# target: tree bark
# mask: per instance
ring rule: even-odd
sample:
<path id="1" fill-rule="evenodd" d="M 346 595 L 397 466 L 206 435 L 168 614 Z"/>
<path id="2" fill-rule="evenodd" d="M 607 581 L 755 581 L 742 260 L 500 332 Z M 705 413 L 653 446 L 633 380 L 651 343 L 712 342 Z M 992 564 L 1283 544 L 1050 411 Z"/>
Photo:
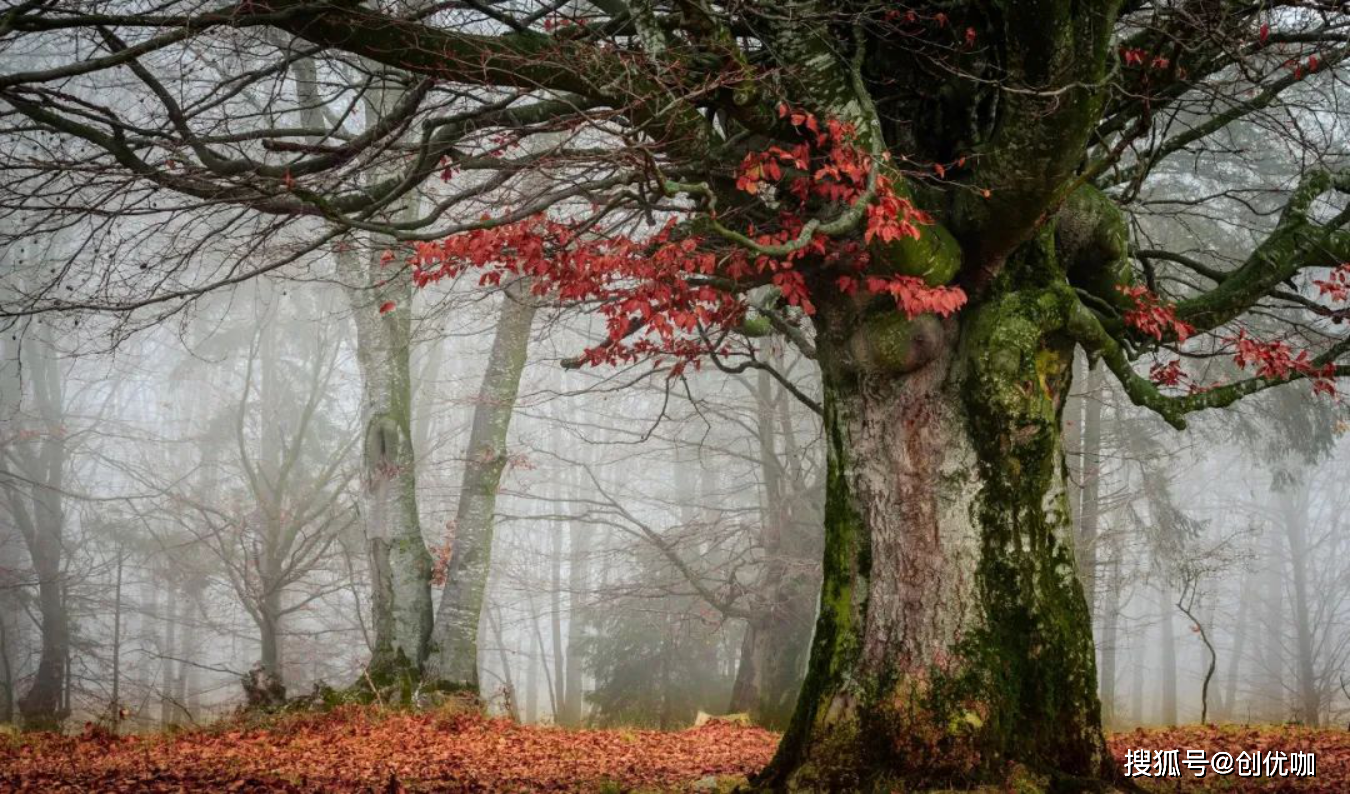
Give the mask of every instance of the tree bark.
<path id="1" fill-rule="evenodd" d="M 347 250 L 338 254 L 339 268 L 353 311 L 357 333 L 357 358 L 361 373 L 363 438 L 360 507 L 371 564 L 374 649 L 370 666 L 371 677 L 383 685 L 402 673 L 419 671 L 426 660 L 432 624 L 431 576 L 432 562 L 421 533 L 416 494 L 415 458 L 411 435 L 411 315 L 412 285 L 405 279 L 386 279 L 374 256 Z M 395 308 L 380 312 L 390 302 Z"/>
<path id="2" fill-rule="evenodd" d="M 455 522 L 453 550 L 432 633 L 433 650 L 428 661 L 427 676 L 440 684 L 478 691 L 478 632 L 491 558 L 495 504 L 501 477 L 508 459 L 507 436 L 528 351 L 529 336 L 538 305 L 526 280 L 520 279 L 506 286 L 489 359 L 475 406 Z"/>
<path id="3" fill-rule="evenodd" d="M 432 561 L 422 538 L 416 492 L 415 455 L 411 424 L 412 404 L 411 345 L 413 284 L 409 278 L 394 276 L 384 267 L 383 250 L 364 251 L 346 242 L 336 253 L 338 272 L 354 316 L 358 365 L 361 375 L 362 471 L 359 503 L 370 563 L 373 652 L 367 673 L 382 686 L 400 678 L 407 683 L 420 674 L 429 654 L 433 612 L 430 584 Z M 311 127 L 323 127 L 316 62 L 306 57 L 293 64 L 303 120 Z M 370 126 L 396 108 L 406 91 L 396 77 L 378 66 L 372 74 L 385 74 L 388 79 L 377 80 L 364 95 Z M 386 209 L 387 218 L 415 216 L 417 199 L 409 196 Z M 372 169 L 367 178 L 374 184 L 397 173 L 397 163 L 385 163 Z M 370 241 L 376 249 L 396 247 L 395 240 L 372 234 Z"/>
<path id="4" fill-rule="evenodd" d="M 1051 290 L 1007 291 L 945 323 L 929 315 L 908 321 L 893 311 L 862 318 L 842 300 L 818 308 L 817 343 L 823 375 L 828 468 L 823 588 L 810 665 L 792 722 L 760 785 L 776 789 L 865 790 L 952 780 L 1002 779 L 1011 761 L 1063 778 L 1100 778 L 1113 774 L 1100 726 L 1090 617 L 1075 566 L 1061 442 L 1061 408 L 1071 377 L 1072 345 L 1059 334 L 1068 320 L 1062 297 Z"/>

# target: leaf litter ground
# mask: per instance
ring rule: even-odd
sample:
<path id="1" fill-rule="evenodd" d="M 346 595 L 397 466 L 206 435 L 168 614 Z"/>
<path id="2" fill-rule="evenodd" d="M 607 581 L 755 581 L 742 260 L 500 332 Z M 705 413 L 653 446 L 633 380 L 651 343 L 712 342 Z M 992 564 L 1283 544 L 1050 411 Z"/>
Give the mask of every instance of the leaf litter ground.
<path id="1" fill-rule="evenodd" d="M 728 789 L 769 762 L 779 735 L 764 730 L 719 722 L 677 732 L 637 730 L 562 730 L 464 714 L 387 712 L 372 708 L 344 707 L 325 714 L 291 715 L 262 725 L 233 722 L 174 734 L 116 737 L 94 729 L 77 736 L 36 735 L 0 740 L 0 791 L 64 792 L 374 792 L 669 792 Z M 1193 778 L 1137 781 L 1149 792 L 1293 792 L 1315 794 L 1350 792 L 1350 732 L 1285 726 L 1186 726 L 1113 734 L 1108 743 L 1119 761 L 1128 749 L 1225 751 L 1278 750 L 1317 753 L 1317 776 L 1309 779 Z"/>

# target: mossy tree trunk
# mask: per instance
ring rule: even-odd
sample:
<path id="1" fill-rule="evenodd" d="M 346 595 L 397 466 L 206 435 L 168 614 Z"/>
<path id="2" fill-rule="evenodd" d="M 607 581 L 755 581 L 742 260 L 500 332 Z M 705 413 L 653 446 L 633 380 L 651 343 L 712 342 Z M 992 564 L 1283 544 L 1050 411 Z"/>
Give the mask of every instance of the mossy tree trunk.
<path id="1" fill-rule="evenodd" d="M 1072 304 L 1061 287 L 1036 287 L 1008 277 L 977 305 L 946 322 L 926 315 L 909 322 L 894 313 L 865 310 L 843 299 L 821 307 L 817 320 L 828 456 L 823 587 L 810 666 L 794 717 L 774 761 L 759 781 L 774 790 L 889 790 L 890 785 L 953 785 L 1003 778 L 1012 762 L 1060 778 L 1102 779 L 1111 773 L 1100 725 L 1090 615 L 1075 568 L 1061 441 L 1060 411 L 1071 380 L 1072 345 L 1064 335 Z M 1043 234 L 1020 257 L 1030 266 L 1053 264 L 1053 246 Z"/>

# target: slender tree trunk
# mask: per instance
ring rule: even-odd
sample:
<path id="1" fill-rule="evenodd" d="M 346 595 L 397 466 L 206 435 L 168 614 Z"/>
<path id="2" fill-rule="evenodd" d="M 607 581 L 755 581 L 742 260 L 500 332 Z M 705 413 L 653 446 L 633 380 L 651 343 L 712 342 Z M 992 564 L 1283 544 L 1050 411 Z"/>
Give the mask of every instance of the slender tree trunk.
<path id="1" fill-rule="evenodd" d="M 119 733 L 122 713 L 121 694 L 121 650 L 122 628 L 122 594 L 124 555 L 120 546 L 117 552 L 117 559 L 115 572 L 112 649 L 111 692 L 111 700 L 109 710 L 109 720 L 113 734 Z"/>
<path id="2" fill-rule="evenodd" d="M 444 685 L 477 691 L 478 630 L 491 559 L 495 503 L 501 477 L 508 459 L 507 436 L 528 351 L 529 339 L 537 304 L 526 280 L 515 280 L 505 290 L 487 367 L 476 401 L 456 515 L 452 555 L 435 620 L 432 638 L 433 650 L 428 665 L 428 676 Z"/>
<path id="3" fill-rule="evenodd" d="M 175 664 L 173 694 L 177 718 L 181 722 L 190 724 L 195 720 L 188 703 L 188 682 L 189 672 L 192 668 L 192 661 L 196 656 L 196 631 L 191 615 L 193 607 L 191 584 L 184 587 L 179 604 L 179 612 L 176 619 L 180 626 L 179 650 Z"/>
<path id="4" fill-rule="evenodd" d="M 59 537 L 45 533 L 38 540 L 34 568 L 39 580 L 38 604 L 41 621 L 41 648 L 38 666 L 29 689 L 19 701 L 19 708 L 26 725 L 36 728 L 54 729 L 66 715 L 64 707 L 65 671 L 69 653 L 69 626 L 62 592 L 58 545 Z"/>
<path id="5" fill-rule="evenodd" d="M 1313 629 L 1310 616 L 1306 511 L 1293 494 L 1283 489 L 1277 496 L 1286 534 L 1291 565 L 1294 621 L 1297 645 L 1297 679 L 1299 698 L 1299 717 L 1303 724 L 1316 727 L 1320 724 L 1321 700 L 1316 683 Z"/>
<path id="6" fill-rule="evenodd" d="M 1240 587 L 1238 612 L 1237 613 L 1233 644 L 1229 654 L 1221 713 L 1217 716 L 1220 722 L 1231 720 L 1236 716 L 1237 691 L 1242 660 L 1244 654 L 1248 632 L 1247 628 L 1255 579 L 1251 572 L 1246 572 L 1243 577 Z"/>
<path id="7" fill-rule="evenodd" d="M 1060 433 L 1062 401 L 1070 382 L 1072 346 L 1058 335 L 1068 320 L 1064 301 L 1048 290 L 990 297 L 949 322 L 925 316 L 909 321 L 894 312 L 862 318 L 843 299 L 817 307 L 817 343 L 824 382 L 824 426 L 827 449 L 824 580 L 810 665 L 792 722 L 760 784 L 770 787 L 830 790 L 882 789 L 902 780 L 916 787 L 927 781 L 1002 777 L 1013 760 L 1061 777 L 1094 778 L 1115 774 L 1101 732 L 1090 618 L 1075 564 Z"/>
<path id="8" fill-rule="evenodd" d="M 561 572 L 562 549 L 560 533 L 555 529 L 552 536 L 551 573 L 551 631 L 553 674 L 553 687 L 555 692 L 554 715 L 554 724 L 561 724 L 563 706 L 567 701 L 565 666 L 565 651 L 563 645 L 561 590 L 562 585 Z"/>
<path id="9" fill-rule="evenodd" d="M 357 358 L 361 373 L 363 438 L 360 507 L 370 559 L 372 584 L 371 607 L 375 648 L 370 665 L 371 678 L 383 684 L 401 675 L 416 673 L 426 660 L 432 624 L 430 581 L 432 562 L 421 533 L 416 493 L 415 458 L 411 435 L 411 389 L 410 350 L 412 285 L 405 279 L 387 279 L 377 259 L 353 250 L 338 253 L 339 267 L 353 311 L 357 332 Z"/>
<path id="10" fill-rule="evenodd" d="M 1159 720 L 1162 725 L 1178 725 L 1177 664 L 1174 615 L 1175 607 L 1171 599 L 1170 590 L 1165 583 L 1160 582 L 1158 590 L 1159 626 L 1160 639 L 1159 648 L 1160 658 L 1159 662 L 1162 675 Z"/>
<path id="11" fill-rule="evenodd" d="M 14 686 L 14 677 L 11 659 L 10 638 L 10 632 L 6 615 L 0 617 L 0 674 L 4 676 L 0 681 L 4 693 L 0 694 L 0 723 L 12 723 L 15 717 Z"/>
<path id="12" fill-rule="evenodd" d="M 1097 590 L 1098 543 L 1100 514 L 1100 492 L 1102 433 L 1102 391 L 1104 365 L 1099 365 L 1089 370 L 1083 415 L 1081 471 L 1082 481 L 1078 546 L 1078 563 L 1089 611 L 1095 614 Z"/>
<path id="13" fill-rule="evenodd" d="M 755 587 L 757 614 L 746 628 L 730 705 L 732 712 L 749 712 L 756 723 L 774 729 L 785 729 L 794 709 L 810 644 L 811 625 L 819 583 L 807 561 L 819 551 L 810 535 L 819 531 L 809 501 L 816 497 L 797 476 L 791 464 L 797 452 L 791 440 L 790 423 L 781 422 L 786 449 L 779 453 L 774 423 L 776 402 L 784 406 L 786 395 L 775 395 L 769 376 L 761 369 L 756 382 L 757 427 L 762 485 L 760 542 L 765 554 Z"/>
<path id="14" fill-rule="evenodd" d="M 178 654 L 176 608 L 178 591 L 176 586 L 170 584 L 166 593 L 166 602 L 162 619 L 164 623 L 161 645 L 160 686 L 160 728 L 168 728 L 176 723 L 173 699 L 173 681 L 174 659 Z M 264 663 L 266 663 L 266 642 L 264 638 Z"/>
<path id="15" fill-rule="evenodd" d="M 1110 576 L 1104 595 L 1106 600 L 1101 609 L 1102 636 L 1099 644 L 1101 674 L 1099 690 L 1102 707 L 1102 721 L 1105 726 L 1112 727 L 1116 721 L 1116 689 L 1120 607 L 1120 590 L 1122 586 L 1120 551 L 1117 543 L 1110 544 L 1111 558 L 1109 565 Z"/>
<path id="16" fill-rule="evenodd" d="M 498 660 L 502 670 L 502 677 L 508 715 L 514 722 L 520 722 L 520 714 L 517 702 L 518 695 L 514 679 L 505 641 L 501 627 L 500 610 L 485 609 L 484 613 L 492 631 L 494 641 L 497 646 Z"/>
<path id="17" fill-rule="evenodd" d="M 739 649 L 737 668 L 729 703 L 729 711 L 733 713 L 752 713 L 758 701 L 758 676 L 755 663 L 756 659 L 757 631 L 755 622 L 747 622 Z"/>
<path id="18" fill-rule="evenodd" d="M 64 552 L 64 524 L 63 489 L 66 458 L 63 384 L 46 324 L 30 330 L 30 336 L 19 353 L 32 391 L 32 402 L 42 422 L 34 447 L 13 444 L 8 458 L 17 460 L 24 474 L 21 479 L 32 483 L 26 497 L 11 476 L 0 477 L 0 485 L 8 499 L 11 517 L 25 542 L 37 581 L 41 645 L 38 666 L 27 692 L 19 699 L 18 708 L 27 728 L 57 729 L 68 714 L 68 666 L 70 655 L 70 624 L 66 605 L 62 559 Z M 8 474 L 4 461 L 0 461 L 0 473 Z"/>
<path id="19" fill-rule="evenodd" d="M 577 727 L 581 724 L 584 701 L 583 678 L 584 660 L 583 649 L 587 623 L 586 595 L 589 584 L 589 566 L 591 551 L 592 532 L 590 527 L 579 522 L 570 522 L 569 527 L 569 616 L 567 636 L 565 697 L 563 702 L 561 725 Z"/>
<path id="20" fill-rule="evenodd" d="M 529 725 L 538 723 L 539 687 L 539 674 L 540 659 L 537 653 L 532 648 L 526 652 L 527 671 L 526 676 L 525 707 L 525 720 Z M 533 631 L 537 632 L 538 615 L 532 611 L 530 616 Z M 526 638 L 526 645 L 530 645 L 529 638 Z"/>
<path id="21" fill-rule="evenodd" d="M 1264 704 L 1260 719 L 1272 722 L 1283 722 L 1290 717 L 1284 700 L 1288 678 L 1285 668 L 1286 632 L 1288 616 L 1284 604 L 1285 583 L 1281 560 L 1277 549 L 1268 548 L 1262 586 L 1265 593 L 1263 614 L 1261 618 L 1270 641 L 1261 644 L 1262 682 L 1262 692 Z"/>
<path id="22" fill-rule="evenodd" d="M 381 685 L 402 678 L 405 683 L 420 675 L 430 649 L 433 607 L 430 585 L 432 562 L 421 533 L 416 491 L 415 453 L 412 435 L 411 308 L 414 287 L 409 278 L 390 273 L 383 248 L 393 257 L 397 241 L 374 234 L 369 241 L 376 250 L 366 252 L 352 241 L 345 242 L 337 254 L 338 273 L 355 319 L 357 356 L 361 379 L 362 466 L 360 508 L 370 562 L 373 651 L 367 673 Z M 363 95 L 370 126 L 396 108 L 406 91 L 395 71 L 376 65 L 371 73 L 389 78 L 375 81 Z M 306 57 L 293 64 L 302 121 L 311 127 L 324 127 L 316 63 Z M 414 195 L 386 209 L 386 219 L 411 218 L 418 208 Z M 394 176 L 402 165 L 392 158 L 366 175 L 371 184 Z"/>

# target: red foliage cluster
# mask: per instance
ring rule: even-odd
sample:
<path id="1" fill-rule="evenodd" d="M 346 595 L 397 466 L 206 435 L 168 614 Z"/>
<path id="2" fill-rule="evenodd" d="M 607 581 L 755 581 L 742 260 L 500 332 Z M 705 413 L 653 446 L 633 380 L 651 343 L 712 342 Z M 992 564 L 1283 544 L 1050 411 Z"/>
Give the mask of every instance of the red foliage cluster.
<path id="1" fill-rule="evenodd" d="M 1124 313 L 1125 324 L 1161 342 L 1169 332 L 1180 342 L 1185 342 L 1194 332 L 1194 327 L 1176 318 L 1175 305 L 1163 302 L 1159 297 L 1144 286 L 1122 286 L 1116 287 L 1123 295 L 1132 300 L 1134 308 Z"/>
<path id="2" fill-rule="evenodd" d="M 1150 366 L 1150 379 L 1156 384 L 1162 386 L 1176 387 L 1181 386 L 1188 377 L 1182 368 L 1180 359 L 1175 359 L 1167 363 L 1155 362 Z"/>
<path id="3" fill-rule="evenodd" d="M 1324 280 L 1314 280 L 1313 284 L 1319 288 L 1319 295 L 1328 296 L 1336 303 L 1350 301 L 1350 263 L 1343 263 L 1329 274 L 1328 278 Z"/>
<path id="4" fill-rule="evenodd" d="M 1242 369 L 1253 367 L 1257 376 L 1271 380 L 1283 380 L 1297 374 L 1312 378 L 1314 394 L 1336 395 L 1335 366 L 1330 363 L 1320 366 L 1314 364 L 1307 350 L 1303 350 L 1295 354 L 1287 343 L 1281 340 L 1262 342 L 1248 336 L 1245 329 L 1239 329 L 1238 335 L 1228 340 L 1236 346 L 1235 361 Z"/>
<path id="5" fill-rule="evenodd" d="M 260 792 L 570 792 L 593 791 L 608 780 L 623 790 L 640 788 L 682 790 L 704 776 L 747 775 L 767 764 L 779 740 L 775 733 L 715 722 L 685 732 L 569 730 L 525 726 L 471 715 L 391 714 L 350 706 L 325 715 L 298 716 L 266 730 L 227 726 L 165 737 L 114 737 L 97 731 L 70 738 L 48 735 L 12 745 L 0 744 L 0 790 L 39 792 L 172 792 L 185 791 Z"/>
<path id="6" fill-rule="evenodd" d="M 419 288 L 474 268 L 482 271 L 480 284 L 499 284 L 506 274 L 531 277 L 535 293 L 574 303 L 593 303 L 606 319 L 608 340 L 582 355 L 591 364 L 631 361 L 643 356 L 673 355 L 684 363 L 710 351 L 720 330 L 737 325 L 746 310 L 738 291 L 725 289 L 725 280 L 741 284 L 769 283 L 778 287 L 787 303 L 811 315 L 816 310 L 802 265 L 805 260 L 841 273 L 832 282 L 846 294 L 860 289 L 893 296 L 899 309 L 911 316 L 928 311 L 946 316 L 964 305 L 965 295 L 958 287 L 931 287 L 915 276 L 864 277 L 869 261 L 867 245 L 920 237 L 920 226 L 932 220 L 897 191 L 889 176 L 873 173 L 879 164 L 855 142 L 856 130 L 837 119 L 821 123 L 814 115 L 780 106 L 779 113 L 796 129 L 801 141 L 789 147 L 775 146 L 746 155 L 737 172 L 737 187 L 751 195 L 775 188 L 784 207 L 772 232 L 749 228 L 747 236 L 760 246 L 782 246 L 799 239 L 817 205 L 849 208 L 866 200 L 863 239 L 837 241 L 817 232 L 805 245 L 780 256 L 764 255 L 721 239 L 684 235 L 673 217 L 659 233 L 645 240 L 598 234 L 594 229 L 538 216 L 517 222 L 457 234 L 440 241 L 418 243 L 410 261 L 414 282 Z"/>
<path id="7" fill-rule="evenodd" d="M 1246 794 L 1256 792 L 1297 792 L 1301 794 L 1340 794 L 1350 790 L 1350 731 L 1305 728 L 1298 726 L 1211 726 L 1191 725 L 1164 729 L 1142 729 L 1108 736 L 1108 745 L 1121 771 L 1128 750 L 1145 749 L 1156 751 L 1179 750 L 1184 758 L 1186 750 L 1204 750 L 1207 757 L 1219 752 L 1233 754 L 1255 751 L 1313 752 L 1316 760 L 1316 775 L 1304 778 L 1280 777 L 1243 778 L 1234 774 L 1217 776 L 1209 772 L 1202 778 L 1182 766 L 1180 777 L 1154 778 L 1130 778 L 1147 791 L 1170 792 L 1222 791 L 1228 794 Z"/>

